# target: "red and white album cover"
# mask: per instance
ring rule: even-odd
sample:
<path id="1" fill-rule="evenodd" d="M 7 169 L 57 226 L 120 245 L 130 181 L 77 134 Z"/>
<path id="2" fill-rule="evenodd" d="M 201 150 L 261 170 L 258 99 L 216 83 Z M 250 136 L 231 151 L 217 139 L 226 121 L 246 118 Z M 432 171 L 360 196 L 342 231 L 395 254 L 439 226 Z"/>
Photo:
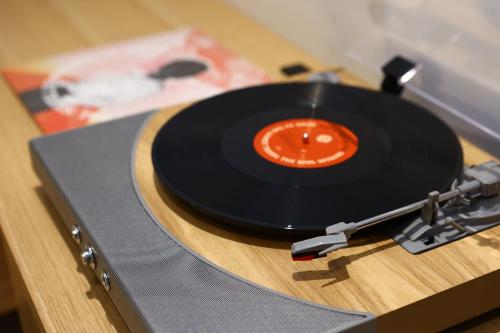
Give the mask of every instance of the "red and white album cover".
<path id="1" fill-rule="evenodd" d="M 224 47 L 216 41 L 197 29 L 189 28 L 146 37 L 43 59 L 24 65 L 4 69 L 2 73 L 45 133 L 51 133 L 127 116 L 141 112 L 209 97 L 225 91 L 264 83 L 270 80 L 264 71 Z"/>

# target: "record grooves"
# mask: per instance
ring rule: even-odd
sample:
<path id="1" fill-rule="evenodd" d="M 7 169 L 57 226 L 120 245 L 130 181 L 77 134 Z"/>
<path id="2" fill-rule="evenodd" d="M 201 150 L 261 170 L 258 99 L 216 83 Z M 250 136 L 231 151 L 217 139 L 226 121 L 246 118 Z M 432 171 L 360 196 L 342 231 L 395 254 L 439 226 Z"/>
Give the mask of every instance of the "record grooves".
<path id="1" fill-rule="evenodd" d="M 171 118 L 159 131 L 153 143 L 152 155 L 155 172 L 162 184 L 169 190 L 196 209 L 231 224 L 254 229 L 301 234 L 322 233 L 325 227 L 340 221 L 355 221 L 379 214 L 421 199 L 430 191 L 447 189 L 455 178 L 459 177 L 463 166 L 461 147 L 455 134 L 440 120 L 426 110 L 393 96 L 358 88 L 320 83 L 293 83 L 261 86 L 234 91 L 196 103 Z"/>

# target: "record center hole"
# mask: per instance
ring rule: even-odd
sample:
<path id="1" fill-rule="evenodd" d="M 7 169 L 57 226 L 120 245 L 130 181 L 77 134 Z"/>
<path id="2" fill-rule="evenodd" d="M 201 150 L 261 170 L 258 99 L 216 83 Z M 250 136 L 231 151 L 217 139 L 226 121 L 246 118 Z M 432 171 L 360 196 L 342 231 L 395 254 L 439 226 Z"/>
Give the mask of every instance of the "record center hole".
<path id="1" fill-rule="evenodd" d="M 308 144 L 309 142 L 309 133 L 305 132 L 304 132 L 302 136 L 302 140 L 304 144 Z"/>

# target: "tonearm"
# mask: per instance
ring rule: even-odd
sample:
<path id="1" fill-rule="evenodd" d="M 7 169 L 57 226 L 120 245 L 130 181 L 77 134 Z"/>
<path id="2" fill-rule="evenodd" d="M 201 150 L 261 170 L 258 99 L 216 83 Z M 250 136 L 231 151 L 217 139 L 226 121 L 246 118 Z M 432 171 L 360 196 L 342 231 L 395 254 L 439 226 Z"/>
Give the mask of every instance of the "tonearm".
<path id="1" fill-rule="evenodd" d="M 420 216 L 413 218 L 402 231 L 407 240 L 413 242 L 433 242 L 435 237 L 446 230 L 453 229 L 455 234 L 461 237 L 480 231 L 475 228 L 475 224 L 496 223 L 500 222 L 500 200 L 483 205 L 477 202 L 496 196 L 500 193 L 500 165 L 493 160 L 485 163 L 471 167 L 465 168 L 462 181 L 456 180 L 449 191 L 442 193 L 435 191 L 429 193 L 427 199 L 419 201 L 397 209 L 357 222 L 339 222 L 326 228 L 326 235 L 305 240 L 294 243 L 291 248 L 293 260 L 309 260 L 325 256 L 329 253 L 348 246 L 348 241 L 352 234 L 360 230 L 380 223 L 409 215 L 420 210 Z M 451 237 L 449 231 L 447 237 Z"/>

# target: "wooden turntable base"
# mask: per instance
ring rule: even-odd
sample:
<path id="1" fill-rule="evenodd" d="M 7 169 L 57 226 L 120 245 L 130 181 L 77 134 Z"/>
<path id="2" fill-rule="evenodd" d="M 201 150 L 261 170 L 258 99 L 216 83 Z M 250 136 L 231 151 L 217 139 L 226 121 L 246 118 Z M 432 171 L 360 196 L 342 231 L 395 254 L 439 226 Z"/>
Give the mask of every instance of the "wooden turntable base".
<path id="1" fill-rule="evenodd" d="M 150 156 L 152 142 L 157 132 L 168 119 L 182 108 L 178 107 L 160 111 L 151 117 L 139 138 L 135 155 L 135 174 L 139 189 L 146 203 L 157 218 L 177 239 L 195 252 L 217 265 L 243 278 L 276 291 L 302 299 L 339 308 L 374 313 L 377 317 L 378 328 L 382 331 L 400 331 L 403 326 L 406 332 L 437 331 L 453 325 L 500 306 L 500 227 L 493 228 L 419 255 L 410 254 L 382 233 L 376 232 L 354 239 L 350 248 L 341 249 L 325 258 L 304 262 L 291 261 L 290 246 L 293 240 L 279 240 L 227 227 L 216 221 L 200 214 L 179 201 L 161 185 L 155 176 Z M 477 164 L 494 158 L 461 138 L 466 164 Z"/>

